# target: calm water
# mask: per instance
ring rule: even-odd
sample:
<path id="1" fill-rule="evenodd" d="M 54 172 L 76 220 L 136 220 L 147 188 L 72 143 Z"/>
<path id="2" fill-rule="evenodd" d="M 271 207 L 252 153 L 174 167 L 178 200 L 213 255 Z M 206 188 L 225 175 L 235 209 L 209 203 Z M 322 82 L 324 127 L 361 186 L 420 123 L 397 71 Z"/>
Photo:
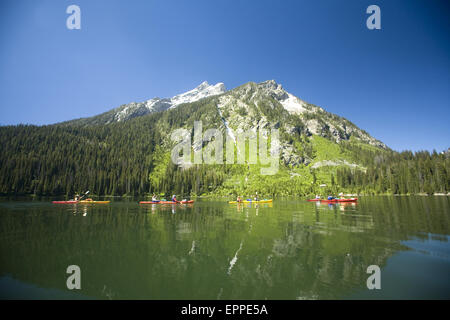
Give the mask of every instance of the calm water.
<path id="1" fill-rule="evenodd" d="M 229 205 L 223 200 L 199 200 L 193 205 L 140 205 L 135 202 L 115 201 L 108 205 L 57 205 L 44 201 L 0 201 L 0 298 L 53 299 L 214 299 L 385 299 L 450 299 L 450 197 L 362 197 L 357 205 L 331 205 L 311 203 L 298 199 L 279 199 L 272 204 L 258 205 Z M 81 269 L 81 290 L 70 291 L 66 287 L 66 267 L 77 264 Z M 381 290 L 367 290 L 367 266 L 376 264 L 381 267 Z"/>

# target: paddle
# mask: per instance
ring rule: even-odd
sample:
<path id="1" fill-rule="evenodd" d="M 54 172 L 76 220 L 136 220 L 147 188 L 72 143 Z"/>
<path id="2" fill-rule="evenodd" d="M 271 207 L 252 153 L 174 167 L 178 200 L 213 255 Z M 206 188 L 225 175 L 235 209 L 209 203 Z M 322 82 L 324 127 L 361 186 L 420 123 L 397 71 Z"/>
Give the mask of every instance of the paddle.
<path id="1" fill-rule="evenodd" d="M 83 197 L 85 197 L 90 191 L 89 190 L 81 197 L 80 198 L 78 201 L 81 201 Z"/>

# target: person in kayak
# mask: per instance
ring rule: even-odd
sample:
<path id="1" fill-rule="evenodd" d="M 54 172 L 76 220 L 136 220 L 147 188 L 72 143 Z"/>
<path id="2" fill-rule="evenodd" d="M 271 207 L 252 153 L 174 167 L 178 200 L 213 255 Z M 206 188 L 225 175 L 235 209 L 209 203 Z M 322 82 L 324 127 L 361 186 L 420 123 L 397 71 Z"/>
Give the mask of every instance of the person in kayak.
<path id="1" fill-rule="evenodd" d="M 256 201 L 258 201 L 258 196 L 257 191 L 254 199 Z"/>
<path id="2" fill-rule="evenodd" d="M 336 199 L 336 198 L 330 195 L 329 195 L 327 199 L 328 200 L 332 200 Z"/>
<path id="3" fill-rule="evenodd" d="M 321 196 L 317 195 L 316 194 L 315 199 L 320 199 L 320 197 Z"/>
<path id="4" fill-rule="evenodd" d="M 237 196 L 237 200 L 235 200 L 239 203 L 243 201 L 241 199 L 240 196 Z"/>
<path id="5" fill-rule="evenodd" d="M 159 201 L 154 193 L 152 196 L 152 202 L 159 202 Z"/>
<path id="6" fill-rule="evenodd" d="M 176 195 L 173 195 L 172 198 L 171 202 L 172 201 L 173 202 L 177 202 L 176 197 Z"/>

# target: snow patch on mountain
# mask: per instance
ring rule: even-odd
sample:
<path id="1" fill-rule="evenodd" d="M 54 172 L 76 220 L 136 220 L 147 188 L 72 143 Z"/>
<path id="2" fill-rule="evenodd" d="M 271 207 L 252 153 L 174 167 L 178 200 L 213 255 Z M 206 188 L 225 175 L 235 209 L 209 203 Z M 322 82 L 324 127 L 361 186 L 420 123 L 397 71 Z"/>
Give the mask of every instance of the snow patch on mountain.
<path id="1" fill-rule="evenodd" d="M 225 93 L 226 89 L 224 83 L 218 83 L 214 85 L 210 85 L 208 82 L 204 81 L 198 87 L 186 92 L 175 96 L 171 98 L 155 98 L 139 103 L 135 102 L 122 106 L 114 116 L 114 121 L 124 121 L 135 117 L 144 115 L 149 113 L 163 111 L 174 108 L 181 104 L 194 102 L 204 98 Z"/>
<path id="2" fill-rule="evenodd" d="M 287 98 L 279 101 L 288 112 L 293 113 L 302 113 L 306 111 L 308 111 L 305 107 L 306 103 L 301 100 L 293 95 L 289 93 L 287 93 Z"/>
<path id="3" fill-rule="evenodd" d="M 194 102 L 207 97 L 224 93 L 226 90 L 224 83 L 218 83 L 215 85 L 210 85 L 205 81 L 198 86 L 194 89 L 179 95 L 177 95 L 170 99 L 172 106 L 169 108 L 173 108 L 181 104 Z"/>
<path id="4" fill-rule="evenodd" d="M 218 110 L 218 111 L 221 118 L 226 129 L 227 134 L 232 138 L 235 144 L 236 144 L 236 138 L 234 134 L 232 129 L 229 126 L 228 121 L 224 118 L 220 109 L 219 107 Z"/>
<path id="5" fill-rule="evenodd" d="M 292 114 L 299 114 L 305 112 L 313 112 L 314 110 L 310 107 L 308 107 L 307 103 L 295 96 L 285 90 L 282 85 L 277 83 L 273 80 L 269 80 L 258 84 L 259 89 L 262 92 L 263 96 L 270 96 L 279 102 L 283 106 L 285 110 Z M 250 100 L 257 96 L 256 91 Z"/>

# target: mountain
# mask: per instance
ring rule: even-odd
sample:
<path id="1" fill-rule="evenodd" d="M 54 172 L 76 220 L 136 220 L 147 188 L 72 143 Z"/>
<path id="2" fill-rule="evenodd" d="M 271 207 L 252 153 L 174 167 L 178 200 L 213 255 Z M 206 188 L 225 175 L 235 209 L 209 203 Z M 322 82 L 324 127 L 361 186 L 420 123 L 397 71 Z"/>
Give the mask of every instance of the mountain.
<path id="1" fill-rule="evenodd" d="M 277 83 L 273 79 L 260 83 L 250 82 L 226 92 L 224 83 L 210 85 L 205 81 L 194 89 L 170 98 L 153 98 L 143 102 L 126 104 L 102 114 L 89 118 L 84 118 L 62 123 L 66 125 L 102 125 L 126 121 L 156 112 L 163 112 L 177 107 L 183 104 L 187 104 L 211 97 L 220 96 L 213 100 L 214 109 L 222 120 L 215 123 L 208 120 L 209 126 L 224 130 L 234 137 L 234 133 L 251 129 L 270 128 L 280 127 L 284 134 L 290 136 L 301 135 L 325 137 L 337 143 L 352 138 L 369 145 L 383 149 L 388 149 L 386 145 L 372 137 L 366 132 L 346 119 L 330 113 L 319 107 L 304 101 L 283 89 L 282 85 Z M 303 155 L 292 145 L 292 141 L 284 141 L 281 146 L 282 160 L 288 165 L 309 164 L 312 160 L 307 155 Z M 346 162 L 338 162 L 341 164 L 355 166 Z"/>
<path id="2" fill-rule="evenodd" d="M 330 113 L 319 107 L 308 103 L 285 91 L 281 85 L 273 80 L 269 80 L 258 84 L 251 82 L 229 91 L 225 90 L 225 86 L 222 82 L 212 86 L 205 81 L 194 89 L 170 98 L 153 98 L 143 102 L 132 102 L 96 116 L 64 122 L 64 124 L 81 124 L 85 125 L 96 124 L 106 124 L 128 120 L 155 112 L 160 112 L 177 107 L 182 104 L 191 103 L 211 96 L 222 95 L 217 106 L 218 110 L 228 123 L 235 125 L 235 129 L 245 129 L 251 127 L 261 127 L 265 123 L 256 123 L 253 119 L 257 118 L 261 121 L 267 121 L 266 110 L 259 105 L 269 104 L 270 109 L 297 116 L 302 120 L 302 126 L 307 130 L 307 134 L 331 137 L 335 141 L 347 140 L 352 136 L 368 144 L 386 149 L 387 145 L 375 139 L 346 119 Z M 299 128 L 292 126 L 286 128 L 287 132 L 292 133 Z"/>
<path id="3" fill-rule="evenodd" d="M 418 193 L 447 192 L 450 188 L 450 158 L 443 154 L 421 152 L 417 153 L 392 151 L 382 142 L 374 138 L 348 120 L 294 96 L 273 80 L 257 83 L 249 82 L 226 92 L 224 84 L 209 85 L 206 81 L 194 89 L 170 98 L 155 98 L 139 103 L 131 103 L 90 118 L 79 119 L 46 126 L 0 126 L 0 194 L 30 193 L 40 195 L 68 195 L 86 190 L 98 195 L 141 195 L 153 192 L 184 195 L 229 194 L 292 195 L 323 194 L 343 192 L 356 193 Z M 171 162 L 171 151 L 177 142 L 171 141 L 171 134 L 177 129 L 185 129 L 184 133 L 192 133 L 198 120 L 202 123 L 204 133 L 208 129 L 218 129 L 224 137 L 235 137 L 239 132 L 278 129 L 279 170 L 273 175 L 261 175 L 262 162 L 250 165 L 247 151 L 245 164 L 212 164 L 181 166 Z M 211 142 L 207 139 L 193 146 L 194 150 L 208 150 Z M 230 145 L 224 144 L 225 155 L 228 148 L 238 149 L 238 143 Z"/>
<path id="4" fill-rule="evenodd" d="M 191 103 L 207 97 L 224 93 L 226 90 L 223 83 L 218 83 L 215 85 L 209 85 L 208 82 L 204 81 L 198 87 L 186 92 L 175 96 L 171 98 L 160 98 L 156 97 L 143 102 L 132 102 L 96 116 L 88 118 L 83 118 L 66 122 L 63 124 L 80 124 L 84 125 L 101 124 L 107 124 L 115 122 L 126 121 L 136 117 L 143 116 L 151 113 L 164 111 L 185 103 Z"/>

